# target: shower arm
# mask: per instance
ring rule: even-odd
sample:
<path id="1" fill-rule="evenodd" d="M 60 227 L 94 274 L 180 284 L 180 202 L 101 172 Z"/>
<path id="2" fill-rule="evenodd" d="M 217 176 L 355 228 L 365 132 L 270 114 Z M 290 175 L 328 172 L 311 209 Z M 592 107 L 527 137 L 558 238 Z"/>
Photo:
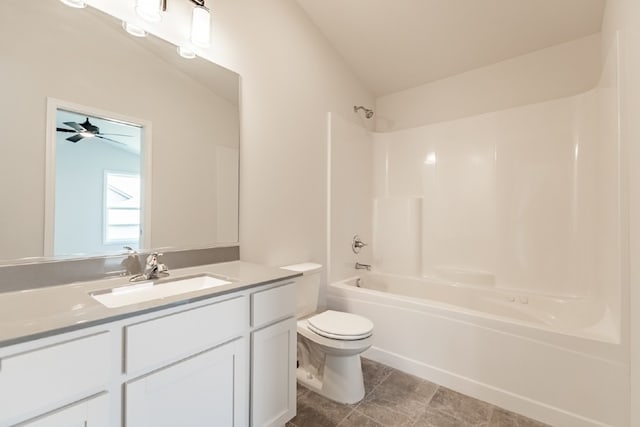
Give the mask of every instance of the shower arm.
<path id="1" fill-rule="evenodd" d="M 354 112 L 356 112 L 356 114 L 359 110 L 363 110 L 365 113 L 365 117 L 368 119 L 372 118 L 374 114 L 374 111 L 363 106 L 354 106 Z"/>

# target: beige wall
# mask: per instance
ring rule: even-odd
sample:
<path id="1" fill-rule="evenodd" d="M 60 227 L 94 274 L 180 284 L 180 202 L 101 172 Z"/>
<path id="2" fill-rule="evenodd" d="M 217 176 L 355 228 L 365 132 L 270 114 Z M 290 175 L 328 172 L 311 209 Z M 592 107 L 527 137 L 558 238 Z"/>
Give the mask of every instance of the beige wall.
<path id="1" fill-rule="evenodd" d="M 620 102 L 620 127 L 622 152 L 621 156 L 623 191 L 623 195 L 628 194 L 629 198 L 623 197 L 622 211 L 628 213 L 623 218 L 623 228 L 628 225 L 630 232 L 622 243 L 623 248 L 629 248 L 628 257 L 624 258 L 623 278 L 626 285 L 623 290 L 623 301 L 627 302 L 624 306 L 628 328 L 627 334 L 630 351 L 630 426 L 640 425 L 640 262 L 640 177 L 640 122 L 638 118 L 640 110 L 640 3 L 635 0 L 608 0 L 603 24 L 603 47 L 612 44 L 618 34 L 620 42 L 620 66 L 619 81 L 621 97 Z"/>
<path id="2" fill-rule="evenodd" d="M 309 260 L 326 264 L 327 126 L 326 112 L 331 111 L 362 124 L 360 116 L 353 114 L 353 104 L 373 105 L 373 99 L 312 24 L 293 0 L 263 1 L 219 2 L 225 9 L 219 11 L 218 17 L 222 19 L 228 16 L 230 20 L 219 23 L 228 27 L 231 37 L 229 43 L 234 51 L 233 66 L 242 76 L 241 202 L 240 207 L 241 259 L 278 266 Z"/>
<path id="3" fill-rule="evenodd" d="M 596 34 L 474 70 L 376 99 L 377 123 L 377 130 L 383 132 L 413 127 L 472 116 L 480 114 L 574 95 L 593 88 L 597 83 L 600 71 L 600 36 Z"/>

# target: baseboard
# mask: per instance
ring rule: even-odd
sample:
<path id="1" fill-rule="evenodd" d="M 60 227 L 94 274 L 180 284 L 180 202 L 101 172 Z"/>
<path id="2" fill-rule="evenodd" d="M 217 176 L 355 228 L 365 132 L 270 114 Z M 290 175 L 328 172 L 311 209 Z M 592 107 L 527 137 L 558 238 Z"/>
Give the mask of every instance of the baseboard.
<path id="1" fill-rule="evenodd" d="M 573 427 L 610 427 L 612 426 L 546 404 L 464 377 L 376 347 L 372 347 L 362 355 L 370 359 L 451 389 L 478 399 L 554 426 Z"/>

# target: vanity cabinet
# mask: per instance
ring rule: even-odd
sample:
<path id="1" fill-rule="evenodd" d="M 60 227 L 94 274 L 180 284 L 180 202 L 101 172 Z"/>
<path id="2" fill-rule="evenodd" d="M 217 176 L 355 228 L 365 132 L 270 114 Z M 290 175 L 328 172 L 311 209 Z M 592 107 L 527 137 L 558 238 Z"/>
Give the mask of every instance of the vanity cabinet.
<path id="1" fill-rule="evenodd" d="M 0 348 L 0 427 L 166 427 L 213 427 L 282 426 L 295 415 L 296 392 L 295 387 L 296 344 L 295 289 L 292 283 L 276 282 L 116 319 L 103 324 Z"/>
<path id="2" fill-rule="evenodd" d="M 295 316 L 295 284 L 288 284 L 252 294 L 252 324 L 261 328 L 252 331 L 251 338 L 252 359 L 251 364 L 251 427 L 281 426 L 296 415 L 296 364 L 297 322 Z"/>

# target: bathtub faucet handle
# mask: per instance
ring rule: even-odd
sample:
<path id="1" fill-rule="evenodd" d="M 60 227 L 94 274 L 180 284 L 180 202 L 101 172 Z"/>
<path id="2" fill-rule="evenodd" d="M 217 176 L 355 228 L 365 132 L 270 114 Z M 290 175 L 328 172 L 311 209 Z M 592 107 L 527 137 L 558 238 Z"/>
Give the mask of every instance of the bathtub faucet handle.
<path id="1" fill-rule="evenodd" d="M 352 251 L 356 254 L 358 254 L 363 247 L 368 245 L 362 241 L 360 237 L 357 234 L 353 236 L 352 243 Z"/>

